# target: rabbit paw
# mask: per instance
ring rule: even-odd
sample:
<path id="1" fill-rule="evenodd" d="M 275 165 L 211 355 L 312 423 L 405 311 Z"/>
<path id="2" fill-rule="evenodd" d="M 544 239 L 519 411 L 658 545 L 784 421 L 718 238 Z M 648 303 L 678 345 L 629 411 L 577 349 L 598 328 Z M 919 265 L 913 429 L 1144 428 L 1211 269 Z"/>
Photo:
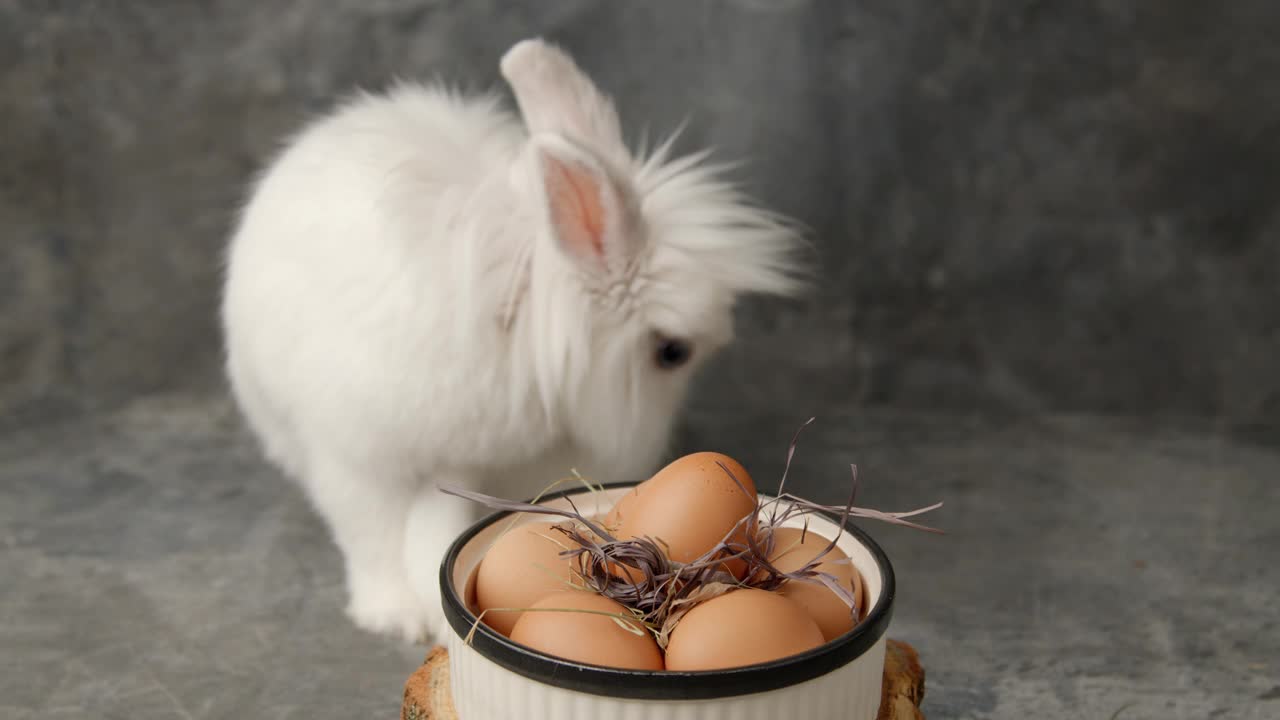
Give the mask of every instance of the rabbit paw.
<path id="1" fill-rule="evenodd" d="M 444 618 L 440 609 L 422 601 L 402 579 L 382 581 L 364 580 L 352 584 L 350 600 L 345 613 L 360 628 L 376 634 L 397 637 L 407 642 L 416 644 L 429 642 L 443 628 Z"/>

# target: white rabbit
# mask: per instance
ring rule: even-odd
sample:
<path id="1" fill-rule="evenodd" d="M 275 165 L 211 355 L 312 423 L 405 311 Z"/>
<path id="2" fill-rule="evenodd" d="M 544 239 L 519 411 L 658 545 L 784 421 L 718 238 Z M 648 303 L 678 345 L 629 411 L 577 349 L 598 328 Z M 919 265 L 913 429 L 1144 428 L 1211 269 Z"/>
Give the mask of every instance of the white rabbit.
<path id="1" fill-rule="evenodd" d="M 362 95 L 312 123 L 290 142 L 256 183 L 230 244 L 222 311 L 227 370 L 234 395 L 269 458 L 300 483 L 345 557 L 349 617 L 364 629 L 421 641 L 443 630 L 437 572 L 448 543 L 485 510 L 437 491 L 439 483 L 455 483 L 514 498 L 526 498 L 576 469 L 599 481 L 641 480 L 658 467 L 693 370 L 732 338 L 732 305 L 745 293 L 787 294 L 800 288 L 793 251 L 799 237 L 788 223 L 747 203 L 698 156 L 670 159 L 670 141 L 650 154 L 627 152 L 614 108 L 561 50 L 538 39 L 511 47 L 500 63 L 525 123 L 503 108 L 498 95 L 465 96 L 437 87 L 401 85 L 382 95 Z"/>

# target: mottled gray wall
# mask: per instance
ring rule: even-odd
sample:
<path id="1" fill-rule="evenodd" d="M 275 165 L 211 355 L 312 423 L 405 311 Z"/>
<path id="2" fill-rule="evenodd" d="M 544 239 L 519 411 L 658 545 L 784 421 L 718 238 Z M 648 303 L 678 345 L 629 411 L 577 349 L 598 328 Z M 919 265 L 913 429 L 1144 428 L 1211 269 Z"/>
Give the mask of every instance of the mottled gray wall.
<path id="1" fill-rule="evenodd" d="M 1165 1 L 895 0 L 694 2 L 333 0 L 186 2 L 0 2 L 0 407 L 54 394 L 111 401 L 152 390 L 219 386 L 215 312 L 220 247 L 246 180 L 283 134 L 354 85 L 377 88 L 391 77 L 443 74 L 481 87 L 495 82 L 497 56 L 516 39 L 538 33 L 566 44 L 620 103 L 630 130 L 668 131 L 688 117 L 687 148 L 714 142 L 724 159 L 748 158 L 742 177 L 754 194 L 812 227 L 824 270 L 818 295 L 799 305 L 746 308 L 743 343 L 707 377 L 697 403 L 731 408 L 749 383 L 802 416 L 837 396 L 914 406 L 1198 413 L 1249 421 L 1280 418 L 1280 155 L 1280 5 L 1271 0 Z"/>

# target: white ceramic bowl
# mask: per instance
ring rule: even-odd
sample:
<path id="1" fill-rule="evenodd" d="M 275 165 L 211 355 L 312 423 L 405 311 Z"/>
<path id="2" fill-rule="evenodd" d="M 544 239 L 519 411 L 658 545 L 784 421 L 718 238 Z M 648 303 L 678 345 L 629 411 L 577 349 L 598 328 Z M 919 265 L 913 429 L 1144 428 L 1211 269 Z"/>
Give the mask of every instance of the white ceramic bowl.
<path id="1" fill-rule="evenodd" d="M 508 524 L 511 513 L 497 513 L 474 525 L 453 543 L 442 565 L 440 578 L 445 613 L 453 632 L 449 634 L 452 696 L 460 720 L 771 720 L 786 718 L 809 720 L 874 720 L 880 706 L 886 632 L 893 612 L 894 576 L 888 558 L 869 536 L 851 525 L 842 535 L 838 546 L 851 558 L 864 580 L 870 610 L 853 630 L 811 651 L 768 663 L 724 670 L 689 672 L 623 670 L 566 661 L 516 644 L 476 620 L 466 601 L 468 582 L 489 546 Z M 578 491 L 551 496 L 542 504 L 567 508 L 569 495 L 585 516 L 602 516 L 631 486 L 611 486 L 601 493 Z M 828 538 L 838 532 L 838 518 L 810 515 L 809 528 Z M 556 516 L 522 514 L 516 522 L 556 521 Z M 470 643 L 465 640 L 475 627 Z"/>

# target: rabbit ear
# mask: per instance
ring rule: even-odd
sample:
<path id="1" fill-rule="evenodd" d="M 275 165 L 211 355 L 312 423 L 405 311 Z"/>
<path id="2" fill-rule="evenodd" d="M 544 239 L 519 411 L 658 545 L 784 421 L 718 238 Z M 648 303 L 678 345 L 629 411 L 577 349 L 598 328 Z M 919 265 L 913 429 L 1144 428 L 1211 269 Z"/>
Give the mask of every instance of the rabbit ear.
<path id="1" fill-rule="evenodd" d="M 559 137 L 544 135 L 533 138 L 530 147 L 546 221 L 552 235 L 564 252 L 594 272 L 613 274 L 623 272 L 633 256 L 636 242 L 636 216 L 630 190 L 590 153 Z"/>
<path id="2" fill-rule="evenodd" d="M 506 52 L 500 63 L 501 72 L 513 90 L 522 115 L 530 134 L 556 133 L 590 148 L 603 155 L 620 160 L 627 155 L 617 113 L 610 99 L 600 92 L 564 51 L 539 39 L 520 41 Z"/>

